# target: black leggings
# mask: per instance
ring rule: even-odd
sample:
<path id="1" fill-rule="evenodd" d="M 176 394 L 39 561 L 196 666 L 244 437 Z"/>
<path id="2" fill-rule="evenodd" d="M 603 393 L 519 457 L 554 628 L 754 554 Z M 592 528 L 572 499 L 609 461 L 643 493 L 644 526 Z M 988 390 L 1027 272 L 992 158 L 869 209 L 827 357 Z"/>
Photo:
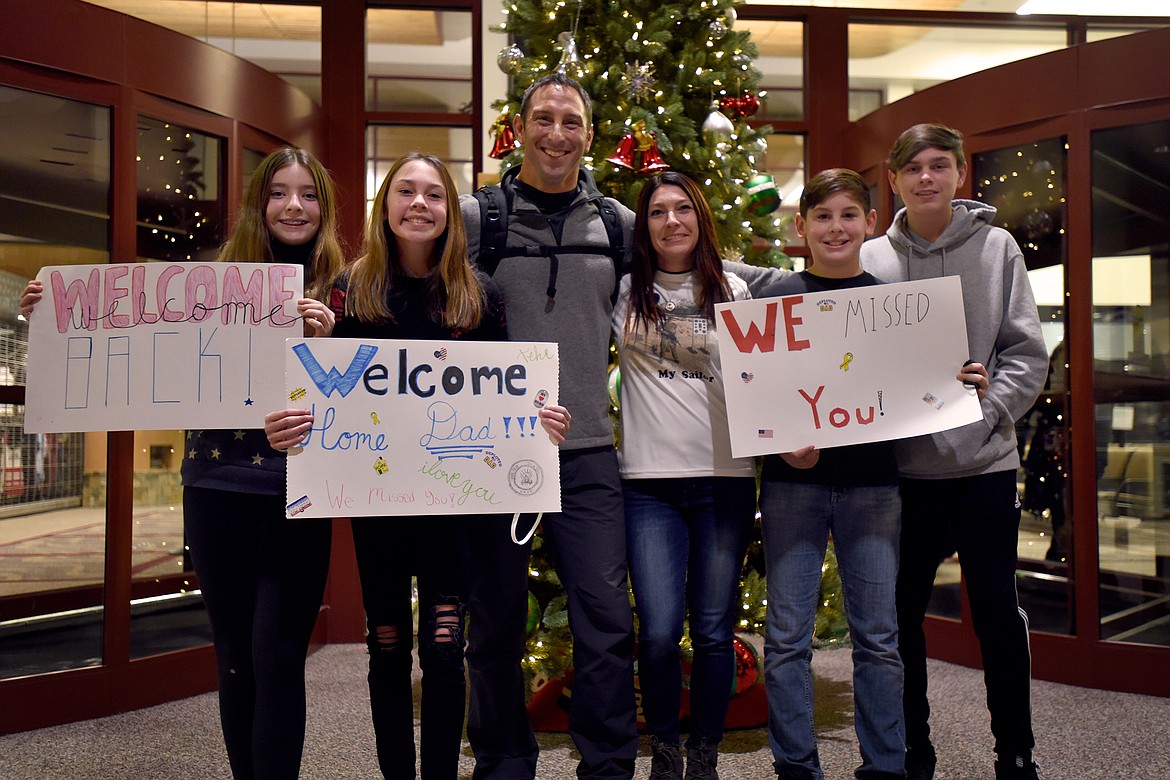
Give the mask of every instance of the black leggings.
<path id="1" fill-rule="evenodd" d="M 414 717 L 412 679 L 413 622 L 411 596 L 411 574 L 417 575 L 419 662 L 423 674 L 420 719 L 420 775 L 423 780 L 457 780 L 466 701 L 464 617 L 467 594 L 467 539 L 469 526 L 483 519 L 472 516 L 430 516 L 426 517 L 357 517 L 351 521 L 368 630 L 369 668 L 368 681 L 379 764 L 383 775 L 390 780 L 415 777 Z"/>
<path id="2" fill-rule="evenodd" d="M 284 519 L 284 497 L 187 487 L 183 490 L 186 534 L 211 625 L 218 669 L 221 725 L 233 776 L 238 780 L 297 779 L 303 750 L 306 710 L 304 672 L 307 649 L 323 595 L 330 555 L 331 519 Z"/>

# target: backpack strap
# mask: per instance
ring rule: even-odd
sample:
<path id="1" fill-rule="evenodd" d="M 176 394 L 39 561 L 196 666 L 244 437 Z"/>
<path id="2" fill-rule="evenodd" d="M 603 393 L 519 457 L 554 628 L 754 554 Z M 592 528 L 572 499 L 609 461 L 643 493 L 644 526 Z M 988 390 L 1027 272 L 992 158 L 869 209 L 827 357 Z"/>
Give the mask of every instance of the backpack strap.
<path id="1" fill-rule="evenodd" d="M 478 259 L 479 266 L 489 278 L 493 276 L 506 249 L 508 230 L 508 216 L 511 205 L 511 194 L 498 185 L 483 186 L 474 192 L 474 196 L 479 205 L 480 215 L 480 249 Z"/>
<path id="2" fill-rule="evenodd" d="M 551 262 L 548 296 L 555 297 L 558 256 L 565 254 L 601 254 L 610 257 L 614 264 L 615 280 L 611 301 L 616 301 L 624 266 L 625 252 L 621 220 L 612 200 L 604 197 L 595 202 L 607 236 L 608 246 L 578 244 L 557 246 L 541 245 L 508 246 L 508 217 L 512 204 L 512 194 L 509 189 L 498 185 L 489 185 L 476 190 L 474 194 L 480 208 L 480 245 L 478 265 L 490 279 L 504 257 L 547 257 Z"/>

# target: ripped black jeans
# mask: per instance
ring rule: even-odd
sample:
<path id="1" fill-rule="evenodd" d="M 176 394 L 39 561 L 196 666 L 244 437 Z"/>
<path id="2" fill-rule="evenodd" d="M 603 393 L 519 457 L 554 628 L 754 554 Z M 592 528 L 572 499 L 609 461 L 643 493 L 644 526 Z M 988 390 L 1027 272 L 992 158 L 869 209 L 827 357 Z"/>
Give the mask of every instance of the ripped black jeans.
<path id="1" fill-rule="evenodd" d="M 413 635 L 411 575 L 417 576 L 419 660 L 423 675 L 420 714 L 420 770 L 422 780 L 457 780 L 466 700 L 466 680 L 464 671 L 467 538 L 465 527 L 474 517 L 391 517 L 387 518 L 356 518 L 351 521 L 368 630 L 370 702 L 380 768 L 386 778 L 415 778 L 414 711 L 411 680 Z"/>

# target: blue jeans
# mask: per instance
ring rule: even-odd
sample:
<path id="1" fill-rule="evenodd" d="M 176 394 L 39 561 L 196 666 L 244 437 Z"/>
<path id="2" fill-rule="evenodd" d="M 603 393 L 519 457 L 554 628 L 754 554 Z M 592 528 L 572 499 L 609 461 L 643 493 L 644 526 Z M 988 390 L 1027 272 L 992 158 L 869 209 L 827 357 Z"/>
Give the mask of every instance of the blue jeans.
<path id="1" fill-rule="evenodd" d="M 822 565 L 830 532 L 833 537 L 853 649 L 855 724 L 862 760 L 857 777 L 904 774 L 905 732 L 902 710 L 903 668 L 899 655 L 895 598 L 900 522 L 900 500 L 897 486 L 837 486 L 766 481 L 762 487 L 760 500 L 767 573 L 768 600 L 765 651 L 765 674 L 769 713 L 769 735 L 777 769 L 803 767 L 822 779 L 813 724 L 813 690 L 810 663 Z"/>
<path id="2" fill-rule="evenodd" d="M 755 479 L 750 477 L 623 479 L 629 567 L 639 623 L 637 655 L 643 710 L 649 733 L 669 744 L 679 744 L 682 678 L 679 645 L 688 608 L 693 657 L 690 690 L 692 729 L 689 744 L 719 743 L 736 671 L 733 644 L 739 585 L 749 537 L 755 522 Z"/>

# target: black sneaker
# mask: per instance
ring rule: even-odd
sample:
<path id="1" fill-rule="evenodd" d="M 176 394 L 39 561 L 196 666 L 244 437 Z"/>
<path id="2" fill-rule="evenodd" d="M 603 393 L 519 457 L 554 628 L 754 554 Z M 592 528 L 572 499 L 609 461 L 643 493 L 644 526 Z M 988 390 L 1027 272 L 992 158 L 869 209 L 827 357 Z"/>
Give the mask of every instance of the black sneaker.
<path id="1" fill-rule="evenodd" d="M 1029 754 L 1025 756 L 1013 756 L 1001 757 L 994 763 L 996 780 L 1038 780 L 1038 767 Z"/>
<path id="2" fill-rule="evenodd" d="M 651 771 L 648 780 L 683 780 L 683 759 L 678 745 L 671 745 L 660 741 L 657 737 L 651 736 L 650 740 L 652 755 Z"/>
<path id="3" fill-rule="evenodd" d="M 907 780 L 933 780 L 937 761 L 936 752 L 928 743 L 925 747 L 917 748 L 907 748 L 905 766 Z"/>
<path id="4" fill-rule="evenodd" d="M 778 780 L 815 780 L 815 775 L 812 770 L 806 768 L 801 766 L 794 766 L 788 765 L 780 766 L 773 764 L 778 776 Z"/>
<path id="5" fill-rule="evenodd" d="M 717 744 L 708 743 L 706 740 L 702 740 L 695 746 L 687 748 L 687 762 L 685 780 L 720 780 L 716 769 L 718 757 Z"/>

